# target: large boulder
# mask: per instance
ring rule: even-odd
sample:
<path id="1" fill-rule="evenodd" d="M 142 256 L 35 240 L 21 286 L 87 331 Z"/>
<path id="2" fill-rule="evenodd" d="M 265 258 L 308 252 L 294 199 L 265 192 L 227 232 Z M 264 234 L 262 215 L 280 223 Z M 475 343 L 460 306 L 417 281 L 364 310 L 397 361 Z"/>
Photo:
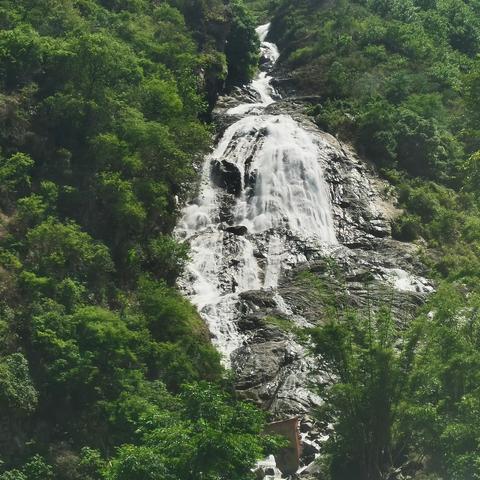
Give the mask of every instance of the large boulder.
<path id="1" fill-rule="evenodd" d="M 212 163 L 211 177 L 215 185 L 223 189 L 228 193 L 237 196 L 239 196 L 242 190 L 242 174 L 236 165 L 226 160 L 221 161 L 217 160 Z"/>
<path id="2" fill-rule="evenodd" d="M 238 236 L 244 236 L 248 233 L 248 229 L 246 226 L 242 225 L 234 225 L 236 226 L 232 226 L 225 228 L 225 230 L 226 232 L 231 233 Z"/>

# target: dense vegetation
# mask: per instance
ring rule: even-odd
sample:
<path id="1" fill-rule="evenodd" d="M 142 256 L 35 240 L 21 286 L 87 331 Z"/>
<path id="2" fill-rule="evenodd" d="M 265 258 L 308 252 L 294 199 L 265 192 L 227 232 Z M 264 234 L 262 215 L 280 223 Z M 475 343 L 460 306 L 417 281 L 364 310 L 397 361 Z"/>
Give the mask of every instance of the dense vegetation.
<path id="1" fill-rule="evenodd" d="M 177 197 L 181 201 L 194 175 L 194 163 L 210 144 L 210 130 L 201 122 L 221 88 L 247 81 L 256 69 L 258 44 L 253 23 L 240 1 L 200 0 L 1 0 L 0 5 L 0 476 L 1 480 L 96 479 L 244 479 L 270 439 L 258 437 L 265 419 L 254 408 L 237 402 L 230 391 L 206 330 L 195 309 L 171 287 L 187 258 L 187 249 L 170 236 L 177 214 Z"/>
<path id="2" fill-rule="evenodd" d="M 354 309 L 337 307 L 345 303 L 335 292 L 330 302 L 336 307 L 329 310 L 329 320 L 323 326 L 307 331 L 316 359 L 315 368 L 326 380 L 316 388 L 325 402 L 316 414 L 329 436 L 323 447 L 321 460 L 322 478 L 337 480 L 380 480 L 402 478 L 437 480 L 472 480 L 478 478 L 480 437 L 476 417 L 480 403 L 480 325 L 478 315 L 480 296 L 476 292 L 467 299 L 452 285 L 441 286 L 436 296 L 409 326 L 401 325 L 389 306 L 392 295 L 386 295 L 383 303 L 377 298 L 371 300 L 381 308 Z M 324 285 L 324 295 L 332 295 Z M 338 274 L 331 280 L 338 282 Z"/>
<path id="3" fill-rule="evenodd" d="M 394 235 L 401 240 L 416 241 L 425 248 L 424 258 L 440 288 L 425 310 L 408 330 L 400 329 L 388 311 L 382 314 L 341 312 L 332 324 L 312 333 L 320 368 L 337 381 L 321 389 L 327 403 L 318 418 L 336 427 L 326 446 L 325 473 L 333 479 L 385 479 L 402 469 L 403 475 L 430 475 L 435 479 L 473 480 L 480 477 L 480 438 L 477 426 L 480 401 L 478 304 L 480 271 L 480 116 L 480 3 L 476 0 L 339 0 L 335 1 L 275 0 L 269 3 L 274 17 L 272 38 L 280 44 L 282 52 L 281 64 L 298 94 L 317 98 L 308 107 L 319 126 L 355 144 L 360 153 L 375 163 L 395 187 L 404 213 L 393 224 Z"/>
<path id="4" fill-rule="evenodd" d="M 270 21 L 269 3 L 264 0 L 245 0 L 245 4 L 247 5 L 249 10 L 253 15 L 256 20 L 256 24 L 259 25 L 265 24 Z"/>
<path id="5" fill-rule="evenodd" d="M 442 253 L 437 266 L 441 275 L 455 277 L 475 277 L 479 269 L 478 204 L 479 186 L 478 135 L 480 126 L 478 112 L 480 65 L 477 55 L 480 51 L 480 3 L 475 1 L 450 0 L 424 1 L 369 0 L 325 2 L 300 1 L 296 2 L 276 1 L 273 35 L 283 48 L 283 65 L 292 71 L 294 85 L 300 92 L 317 95 L 319 99 L 310 109 L 320 127 L 353 141 L 362 153 L 377 164 L 398 189 L 401 203 L 409 211 L 394 224 L 395 235 L 404 240 L 426 239 Z"/>
<path id="6" fill-rule="evenodd" d="M 248 480 L 255 460 L 276 441 L 259 435 L 265 421 L 263 414 L 235 399 L 205 328 L 194 308 L 175 291 L 174 284 L 187 258 L 187 248 L 171 237 L 180 204 L 194 177 L 196 160 L 210 144 L 210 130 L 204 123 L 219 91 L 248 81 L 256 70 L 258 50 L 253 21 L 239 0 L 0 0 L 0 480 Z M 411 327 L 401 329 L 388 310 L 363 313 L 335 308 L 332 323 L 309 332 L 318 367 L 334 380 L 318 387 L 326 401 L 318 419 L 334 429 L 325 445 L 324 475 L 333 479 L 382 480 L 396 472 L 431 479 L 472 480 L 480 478 L 480 324 L 480 142 L 480 2 L 476 0 L 274 0 L 269 2 L 274 18 L 272 35 L 282 49 L 282 66 L 290 71 L 296 90 L 318 98 L 309 109 L 320 126 L 351 141 L 393 182 L 405 213 L 392 225 L 397 238 L 425 244 L 425 259 L 439 283 L 439 291 Z M 249 0 L 259 22 L 266 18 L 266 1 Z M 282 328 L 292 328 L 273 316 L 266 321 Z"/>

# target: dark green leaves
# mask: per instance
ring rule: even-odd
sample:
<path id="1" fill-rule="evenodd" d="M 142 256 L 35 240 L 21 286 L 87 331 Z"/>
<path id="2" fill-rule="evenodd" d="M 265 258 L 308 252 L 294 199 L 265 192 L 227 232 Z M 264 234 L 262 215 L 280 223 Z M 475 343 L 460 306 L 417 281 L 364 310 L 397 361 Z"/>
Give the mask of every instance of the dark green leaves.
<path id="1" fill-rule="evenodd" d="M 139 446 L 127 445 L 120 447 L 118 455 L 106 471 L 107 480 L 131 480 L 188 478 L 194 480 L 246 480 L 252 478 L 251 466 L 264 452 L 265 446 L 275 444 L 275 440 L 260 436 L 264 422 L 263 415 L 257 410 L 246 404 L 239 403 L 216 387 L 201 383 L 185 385 L 179 398 L 180 402 L 176 410 L 166 415 L 146 415 L 139 421 L 143 439 Z"/>
<path id="2" fill-rule="evenodd" d="M 245 9 L 241 1 L 235 0 L 230 1 L 230 13 L 233 19 L 231 30 L 227 40 L 226 51 L 228 66 L 227 87 L 231 87 L 247 83 L 253 77 L 258 65 L 258 57 L 259 41 L 254 28 L 253 19 Z"/>

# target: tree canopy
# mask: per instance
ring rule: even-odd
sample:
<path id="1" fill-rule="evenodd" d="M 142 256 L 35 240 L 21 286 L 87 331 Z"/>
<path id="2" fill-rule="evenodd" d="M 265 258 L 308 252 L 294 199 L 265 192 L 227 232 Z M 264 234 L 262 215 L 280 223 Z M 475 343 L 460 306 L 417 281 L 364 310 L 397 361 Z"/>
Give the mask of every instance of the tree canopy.
<path id="1" fill-rule="evenodd" d="M 6 0 L 0 2 L 0 476 L 2 480 L 81 480 L 152 478 L 181 478 L 192 467 L 199 478 L 247 478 L 256 459 L 273 444 L 259 436 L 265 417 L 252 407 L 238 402 L 231 391 L 205 325 L 192 305 L 173 287 L 188 257 L 188 248 L 171 236 L 180 206 L 195 179 L 195 165 L 211 144 L 211 128 L 204 122 L 219 92 L 252 78 L 259 55 L 253 22 L 241 1 L 204 0 L 170 1 L 132 0 Z M 215 458 L 205 455 L 206 447 L 218 449 Z M 213 412 L 202 414 L 208 405 Z"/>

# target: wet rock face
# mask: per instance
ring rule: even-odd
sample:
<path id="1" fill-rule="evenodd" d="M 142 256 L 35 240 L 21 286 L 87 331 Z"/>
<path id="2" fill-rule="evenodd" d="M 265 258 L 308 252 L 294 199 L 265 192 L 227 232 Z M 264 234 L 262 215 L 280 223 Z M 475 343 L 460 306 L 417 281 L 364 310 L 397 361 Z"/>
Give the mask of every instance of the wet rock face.
<path id="1" fill-rule="evenodd" d="M 307 428 L 303 435 L 304 445 L 303 461 L 306 466 L 318 455 L 320 434 L 308 418 L 313 408 L 322 402 L 310 389 L 310 383 L 324 381 L 321 372 L 312 371 L 313 361 L 303 346 L 299 344 L 292 330 L 296 327 L 319 325 L 330 319 L 331 304 L 366 310 L 370 305 L 374 310 L 388 305 L 397 321 L 407 324 L 434 288 L 425 277 L 426 269 L 418 260 L 417 247 L 391 239 L 391 220 L 396 213 L 393 200 L 386 195 L 387 185 L 378 179 L 373 168 L 333 137 L 317 130 L 310 120 L 301 114 L 299 106 L 282 101 L 269 109 L 289 112 L 307 129 L 314 133 L 322 153 L 318 160 L 323 165 L 330 192 L 338 244 L 328 247 L 307 243 L 290 232 L 282 232 L 288 239 L 288 253 L 282 257 L 282 271 L 277 288 L 244 292 L 240 295 L 238 325 L 244 337 L 243 345 L 232 354 L 232 368 L 235 373 L 237 389 L 241 397 L 253 401 L 270 412 L 274 420 L 300 414 L 306 421 Z M 268 245 L 256 238 L 257 258 L 269 259 Z M 302 475 L 308 478 L 311 467 Z M 324 289 L 319 293 L 319 284 Z"/>
<path id="2" fill-rule="evenodd" d="M 416 246 L 395 241 L 391 236 L 391 220 L 398 214 L 386 183 L 380 180 L 374 169 L 348 146 L 320 130 L 304 113 L 304 105 L 290 99 L 281 100 L 271 87 L 269 78 L 264 71 L 248 88 L 237 89 L 229 96 L 220 99 L 214 112 L 219 131 L 218 144 L 211 157 L 206 158 L 197 200 L 186 208 L 178 234 L 190 242 L 192 261 L 180 285 L 197 306 L 210 329 L 212 338 L 235 375 L 237 391 L 241 397 L 253 401 L 269 412 L 273 421 L 300 415 L 301 433 L 305 445 L 303 465 L 308 465 L 319 452 L 322 434 L 311 417 L 313 409 L 323 401 L 312 390 L 311 385 L 326 381 L 305 345 L 300 343 L 295 332 L 299 329 L 323 324 L 331 319 L 332 306 L 379 309 L 388 305 L 397 321 L 406 325 L 433 289 L 418 258 Z M 266 70 L 272 67 L 275 50 L 271 44 L 264 44 Z M 316 473 L 312 467 L 305 470 L 305 478 Z"/>
<path id="3" fill-rule="evenodd" d="M 229 194 L 236 196 L 240 195 L 242 188 L 242 176 L 240 170 L 232 163 L 225 160 L 221 161 L 213 161 L 212 166 L 211 177 L 214 184 L 220 188 L 224 189 Z"/>
<path id="4" fill-rule="evenodd" d="M 318 160 L 329 188 L 335 231 L 338 243 L 327 245 L 307 240 L 287 227 L 255 235 L 246 225 L 236 225 L 232 210 L 234 199 L 238 197 L 241 174 L 224 162 L 217 168 L 217 184 L 224 192 L 220 209 L 227 224 L 222 255 L 234 265 L 240 251 L 232 238 L 240 236 L 254 245 L 254 256 L 260 269 L 260 284 L 264 284 L 264 273 L 272 262 L 271 239 L 274 235 L 282 237 L 286 247 L 279 255 L 279 279 L 276 287 L 248 290 L 239 294 L 234 321 L 242 340 L 231 356 L 231 367 L 236 377 L 236 387 L 240 397 L 254 402 L 270 412 L 272 420 L 300 414 L 309 428 L 302 434 L 305 446 L 302 463 L 307 466 L 319 452 L 321 436 L 310 417 L 312 410 L 322 401 L 311 389 L 311 383 L 326 381 L 320 372 L 312 370 L 314 363 L 306 348 L 298 342 L 294 329 L 319 325 L 329 321 L 332 305 L 365 309 L 369 306 L 376 310 L 388 304 L 398 322 L 408 323 L 433 289 L 432 284 L 425 278 L 426 270 L 418 260 L 417 247 L 393 240 L 391 236 L 391 219 L 397 214 L 393 199 L 388 197 L 388 185 L 380 180 L 371 166 L 332 136 L 320 131 L 302 112 L 302 106 L 288 101 L 280 101 L 264 110 L 268 114 L 288 114 L 314 137 L 319 149 Z M 225 126 L 235 120 L 224 117 Z M 220 106 L 216 115 L 226 115 Z M 230 282 L 225 275 L 225 286 Z M 232 99 L 227 104 L 232 107 Z M 250 183 L 255 185 L 254 177 Z"/>
<path id="5" fill-rule="evenodd" d="M 236 226 L 231 226 L 226 228 L 225 231 L 231 233 L 235 235 L 242 236 L 247 234 L 248 233 L 248 229 L 246 226 L 242 225 L 234 225 Z"/>

